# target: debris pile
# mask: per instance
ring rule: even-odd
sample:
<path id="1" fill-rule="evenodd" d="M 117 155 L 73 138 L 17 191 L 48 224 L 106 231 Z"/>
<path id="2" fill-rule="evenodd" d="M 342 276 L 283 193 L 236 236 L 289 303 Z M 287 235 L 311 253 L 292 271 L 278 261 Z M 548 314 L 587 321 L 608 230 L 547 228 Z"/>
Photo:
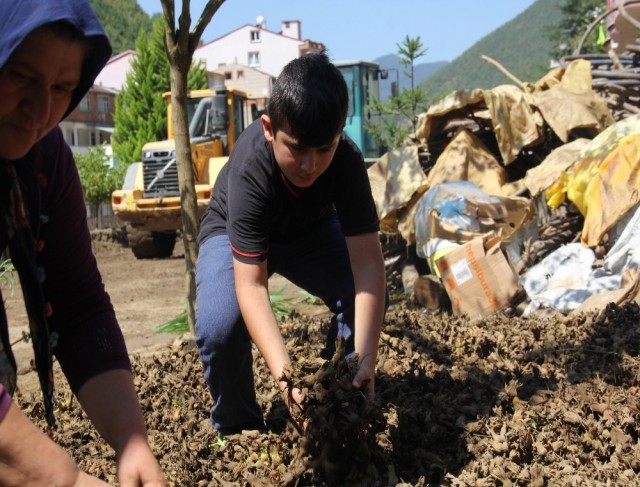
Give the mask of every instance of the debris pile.
<path id="1" fill-rule="evenodd" d="M 436 260 L 455 248 L 492 231 L 503 239 L 503 248 L 517 274 L 522 276 L 565 244 L 582 245 L 594 254 L 593 268 L 605 266 L 604 272 L 613 272 L 607 265 L 607 254 L 633 215 L 640 200 L 640 179 L 634 175 L 640 170 L 640 74 L 638 68 L 640 46 L 630 46 L 636 51 L 619 55 L 612 51 L 606 56 L 576 56 L 564 58 L 560 64 L 537 82 L 522 82 L 497 65 L 513 82 L 490 89 L 456 90 L 420 116 L 418 129 L 402 148 L 391 150 L 368 170 L 380 216 L 388 277 L 402 288 L 407 299 L 415 299 L 413 288 L 418 276 L 429 274 L 440 276 L 435 267 Z M 607 292 L 635 282 L 634 258 L 616 272 L 633 274 L 627 280 L 607 283 Z M 476 191 L 470 195 L 455 186 L 461 182 L 472 184 Z M 544 306 L 565 313 L 572 309 L 561 309 L 547 299 Z M 519 312 L 532 313 L 532 307 L 521 306 Z M 431 303 L 421 302 L 422 307 L 432 309 Z M 625 300 L 634 298 L 627 292 Z"/>

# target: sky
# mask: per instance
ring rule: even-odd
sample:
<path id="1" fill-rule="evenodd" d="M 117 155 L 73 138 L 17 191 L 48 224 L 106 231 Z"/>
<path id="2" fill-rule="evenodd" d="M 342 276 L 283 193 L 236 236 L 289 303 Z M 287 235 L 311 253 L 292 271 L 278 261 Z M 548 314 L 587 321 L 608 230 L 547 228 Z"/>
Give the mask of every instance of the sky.
<path id="1" fill-rule="evenodd" d="M 266 22 L 266 28 L 275 32 L 281 31 L 281 22 L 289 20 L 300 20 L 302 38 L 324 43 L 332 60 L 361 60 L 370 61 L 388 54 L 397 54 L 399 46 L 407 35 L 412 38 L 420 37 L 423 47 L 427 49 L 426 55 L 418 59 L 418 63 L 453 60 L 485 36 L 526 10 L 536 0 L 283 0 L 226 0 L 216 12 L 200 40 L 206 43 L 247 24 L 256 24 L 257 17 L 262 16 Z M 138 0 L 138 4 L 149 14 L 162 13 L 161 0 Z M 190 0 L 192 29 L 203 10 L 206 0 Z M 177 18 L 182 2 L 176 0 Z"/>

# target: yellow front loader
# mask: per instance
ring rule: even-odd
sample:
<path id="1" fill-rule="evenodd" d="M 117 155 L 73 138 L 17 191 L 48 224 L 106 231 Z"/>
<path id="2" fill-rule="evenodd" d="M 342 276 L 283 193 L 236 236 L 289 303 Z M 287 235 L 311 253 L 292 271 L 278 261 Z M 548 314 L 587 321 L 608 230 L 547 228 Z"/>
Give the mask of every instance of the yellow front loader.
<path id="1" fill-rule="evenodd" d="M 171 256 L 175 245 L 177 232 L 182 226 L 179 189 L 172 126 L 170 93 L 164 93 L 167 104 L 168 140 L 145 143 L 142 149 L 142 161 L 129 165 L 122 189 L 112 193 L 112 208 L 115 215 L 126 224 L 129 244 L 135 256 L 139 258 L 165 258 Z M 187 107 L 189 118 L 189 129 L 198 208 L 201 215 L 208 205 L 216 178 L 222 166 L 226 162 L 236 140 L 244 128 L 256 117 L 255 110 L 256 105 L 249 102 L 247 93 L 223 87 L 218 89 L 194 90 L 190 92 Z"/>

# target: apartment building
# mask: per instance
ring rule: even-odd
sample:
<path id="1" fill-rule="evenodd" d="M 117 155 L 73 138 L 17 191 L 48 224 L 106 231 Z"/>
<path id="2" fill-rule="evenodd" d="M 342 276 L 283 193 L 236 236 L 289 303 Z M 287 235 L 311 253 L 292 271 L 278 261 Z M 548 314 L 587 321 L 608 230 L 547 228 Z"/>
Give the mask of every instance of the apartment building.
<path id="1" fill-rule="evenodd" d="M 66 141 L 74 152 L 86 153 L 89 147 L 94 147 L 105 143 L 109 145 L 114 128 L 113 116 L 115 109 L 115 98 L 117 91 L 111 88 L 94 85 L 85 96 L 73 112 L 59 124 L 63 132 Z"/>

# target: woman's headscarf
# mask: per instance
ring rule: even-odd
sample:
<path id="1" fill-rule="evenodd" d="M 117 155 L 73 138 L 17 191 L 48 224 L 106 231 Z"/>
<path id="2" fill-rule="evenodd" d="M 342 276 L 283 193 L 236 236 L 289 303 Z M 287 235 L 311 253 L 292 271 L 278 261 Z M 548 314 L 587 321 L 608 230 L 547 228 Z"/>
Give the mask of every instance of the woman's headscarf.
<path id="1" fill-rule="evenodd" d="M 34 30 L 46 24 L 58 21 L 67 21 L 87 38 L 91 46 L 84 62 L 80 83 L 74 92 L 70 106 L 65 116 L 73 110 L 92 86 L 95 79 L 109 59 L 112 52 L 110 43 L 88 0 L 2 0 L 0 4 L 0 70 L 15 49 L 22 43 L 27 35 Z"/>

